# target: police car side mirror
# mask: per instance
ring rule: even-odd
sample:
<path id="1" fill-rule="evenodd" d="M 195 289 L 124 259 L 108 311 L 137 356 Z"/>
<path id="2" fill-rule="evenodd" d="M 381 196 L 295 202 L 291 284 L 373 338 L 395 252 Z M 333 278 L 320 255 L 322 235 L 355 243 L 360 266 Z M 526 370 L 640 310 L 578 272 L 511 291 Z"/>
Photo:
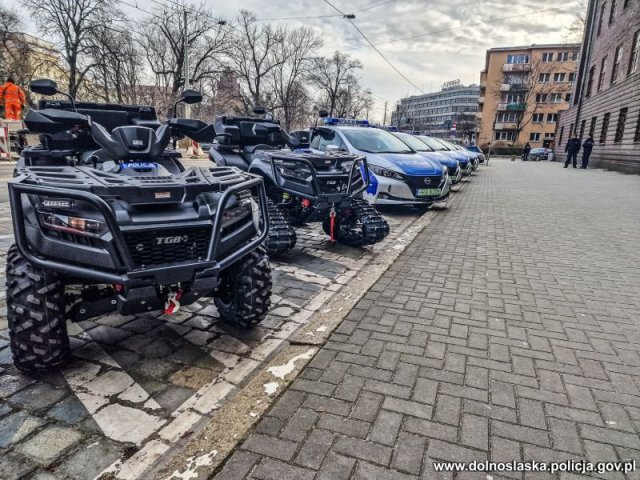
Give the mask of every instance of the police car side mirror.
<path id="1" fill-rule="evenodd" d="M 329 116 L 329 112 L 325 110 L 320 110 L 318 115 L 319 115 L 320 118 L 325 118 Z"/>

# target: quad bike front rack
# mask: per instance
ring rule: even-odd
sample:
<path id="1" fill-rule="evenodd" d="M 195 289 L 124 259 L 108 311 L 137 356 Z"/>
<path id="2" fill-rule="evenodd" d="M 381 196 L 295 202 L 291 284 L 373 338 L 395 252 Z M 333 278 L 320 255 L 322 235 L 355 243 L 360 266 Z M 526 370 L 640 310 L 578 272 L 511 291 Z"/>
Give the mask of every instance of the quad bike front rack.
<path id="1" fill-rule="evenodd" d="M 325 175 L 318 174 L 317 167 L 312 161 L 298 153 L 268 152 L 273 177 L 277 186 L 286 193 L 310 200 L 321 198 L 331 204 L 340 202 L 346 197 L 356 196 L 365 191 L 370 183 L 370 175 L 366 157 L 360 156 L 353 158 L 351 167 L 348 176 L 348 182 L 346 190 L 342 192 L 332 193 L 323 192 L 320 181 L 334 177 L 347 177 L 347 175 L 332 172 Z M 299 170 L 301 166 L 310 177 L 312 181 L 303 183 L 293 181 L 282 173 L 280 168 Z M 358 168 L 364 185 L 354 188 L 355 170 Z M 346 158 L 326 156 L 328 163 L 330 159 L 332 162 L 350 161 Z M 322 155 L 311 154 L 315 157 L 321 158 Z"/>
<path id="2" fill-rule="evenodd" d="M 108 284 L 117 284 L 125 286 L 137 278 L 152 276 L 170 279 L 172 270 L 178 267 L 194 271 L 205 269 L 218 272 L 227 268 L 264 243 L 268 234 L 268 221 L 258 228 L 258 236 L 236 250 L 221 259 L 216 259 L 221 233 L 222 218 L 226 206 L 232 195 L 244 190 L 257 188 L 261 215 L 266 219 L 268 215 L 266 191 L 261 178 L 252 175 L 252 178 L 227 187 L 221 195 L 212 223 L 212 234 L 205 259 L 183 262 L 178 265 L 171 264 L 139 269 L 135 268 L 122 231 L 117 222 L 113 211 L 107 202 L 96 194 L 81 190 L 66 189 L 44 185 L 21 183 L 20 177 L 8 183 L 10 201 L 13 210 L 12 214 L 15 242 L 20 253 L 32 264 L 45 270 L 51 270 L 71 276 Z M 49 198 L 80 200 L 88 203 L 102 215 L 112 237 L 115 250 L 118 258 L 114 260 L 119 273 L 98 270 L 85 266 L 42 258 L 33 250 L 28 241 L 24 219 L 25 215 L 22 200 L 23 195 L 45 196 Z"/>

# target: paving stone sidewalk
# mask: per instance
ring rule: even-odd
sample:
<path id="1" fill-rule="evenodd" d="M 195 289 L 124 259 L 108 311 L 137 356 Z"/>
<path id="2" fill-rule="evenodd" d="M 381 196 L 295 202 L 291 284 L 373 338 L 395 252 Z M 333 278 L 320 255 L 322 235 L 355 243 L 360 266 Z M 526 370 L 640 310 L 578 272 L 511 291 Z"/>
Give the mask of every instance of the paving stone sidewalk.
<path id="1" fill-rule="evenodd" d="M 613 461 L 640 459 L 640 177 L 596 170 L 563 170 L 560 164 L 493 161 L 451 204 L 448 212 L 438 215 L 358 304 L 306 368 L 219 471 L 215 479 L 371 479 L 462 478 L 499 479 L 503 473 L 447 474 L 434 472 L 433 461 L 512 460 L 560 461 L 564 460 Z M 547 473 L 510 474 L 508 478 L 556 478 Z M 625 478 L 621 473 L 608 473 L 601 478 Z M 565 473 L 562 478 L 583 478 Z M 636 471 L 626 478 L 640 478 Z"/>

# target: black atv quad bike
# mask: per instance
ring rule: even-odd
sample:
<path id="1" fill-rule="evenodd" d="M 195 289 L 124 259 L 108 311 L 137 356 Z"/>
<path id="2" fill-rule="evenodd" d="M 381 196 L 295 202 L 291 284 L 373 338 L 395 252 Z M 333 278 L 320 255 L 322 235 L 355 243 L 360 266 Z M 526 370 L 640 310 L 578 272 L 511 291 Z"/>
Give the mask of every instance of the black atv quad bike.
<path id="1" fill-rule="evenodd" d="M 365 157 L 335 151 L 328 154 L 316 154 L 300 149 L 293 151 L 284 147 L 298 148 L 299 141 L 285 133 L 277 121 L 245 117 L 222 116 L 215 120 L 216 141 L 208 154 L 217 165 L 232 166 L 263 176 L 269 199 L 271 219 L 270 232 L 283 231 L 290 225 L 300 225 L 307 222 L 322 222 L 323 229 L 332 241 L 359 247 L 380 242 L 389 232 L 389 226 L 377 210 L 362 198 L 361 194 L 369 184 L 369 172 Z M 293 243 L 278 242 L 279 238 L 270 239 L 266 242 L 269 254 L 277 254 L 293 247 Z"/>
<path id="2" fill-rule="evenodd" d="M 260 226 L 260 218 L 267 215 L 265 189 L 261 178 L 231 167 L 183 168 L 179 153 L 168 147 L 172 135 L 185 135 L 199 142 L 213 137 L 213 127 L 200 121 L 173 118 L 161 126 L 152 107 L 110 104 L 76 103 L 42 100 L 38 109 L 28 112 L 25 122 L 30 131 L 40 133 L 41 145 L 25 148 L 17 166 L 16 177 L 9 184 L 15 240 L 7 256 L 7 301 L 11 346 L 16 366 L 24 371 L 33 372 L 61 367 L 71 354 L 65 320 L 80 321 L 117 310 L 122 316 L 163 309 L 168 315 L 202 297 L 213 297 L 221 318 L 238 327 L 251 327 L 265 318 L 270 303 L 272 274 L 262 245 L 268 235 L 268 225 Z M 54 82 L 41 80 L 31 83 L 31 91 L 46 95 L 59 93 Z M 199 92 L 185 91 L 180 101 L 194 103 L 201 100 Z"/>

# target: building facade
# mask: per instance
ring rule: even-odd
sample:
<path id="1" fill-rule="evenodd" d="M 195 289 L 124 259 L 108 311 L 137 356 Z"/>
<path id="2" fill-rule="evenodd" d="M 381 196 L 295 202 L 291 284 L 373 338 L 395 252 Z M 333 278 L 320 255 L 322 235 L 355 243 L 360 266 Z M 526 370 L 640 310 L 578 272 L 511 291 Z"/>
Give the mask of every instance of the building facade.
<path id="1" fill-rule="evenodd" d="M 459 80 L 444 83 L 441 91 L 404 98 L 400 100 L 391 116 L 391 125 L 404 130 L 420 131 L 426 134 L 443 138 L 455 137 L 463 139 L 472 137 L 476 130 L 475 117 L 478 107 L 477 100 L 479 92 L 479 85 L 462 85 Z"/>
<path id="2" fill-rule="evenodd" d="M 568 138 L 574 133 L 583 141 L 591 134 L 595 143 L 590 160 L 590 166 L 640 173 L 640 2 L 636 0 L 590 0 L 580 56 L 580 64 L 574 88 L 571 108 L 561 113 L 556 132 L 558 140 L 555 150 L 556 156 L 563 161 L 566 157 L 564 150 Z"/>
<path id="3" fill-rule="evenodd" d="M 556 125 L 559 112 L 570 107 L 572 85 L 576 77 L 579 44 L 550 44 L 516 47 L 494 48 L 487 50 L 486 55 L 485 67 L 481 74 L 478 116 L 479 132 L 477 142 L 481 147 L 496 142 L 505 145 L 524 145 L 528 142 L 532 148 L 553 146 L 555 138 Z"/>

